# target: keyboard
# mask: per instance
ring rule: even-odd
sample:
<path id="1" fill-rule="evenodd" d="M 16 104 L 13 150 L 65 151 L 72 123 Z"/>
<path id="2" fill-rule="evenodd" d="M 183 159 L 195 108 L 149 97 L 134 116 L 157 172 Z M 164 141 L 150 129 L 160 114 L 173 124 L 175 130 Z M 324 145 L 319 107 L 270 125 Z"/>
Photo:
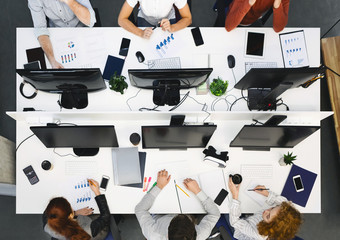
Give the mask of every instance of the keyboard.
<path id="1" fill-rule="evenodd" d="M 84 175 L 89 176 L 94 175 L 97 171 L 97 165 L 96 161 L 84 161 L 78 160 L 80 161 L 66 161 L 65 164 L 65 175 L 71 176 L 78 175 Z"/>
<path id="2" fill-rule="evenodd" d="M 248 179 L 269 179 L 273 178 L 273 166 L 271 165 L 267 165 L 249 164 L 244 164 L 242 165 L 241 166 L 241 174 L 243 178 Z"/>
<path id="3" fill-rule="evenodd" d="M 179 69 L 181 68 L 181 64 L 180 59 L 179 57 L 174 57 L 172 58 L 166 58 L 158 59 L 148 60 L 148 68 L 151 69 Z"/>
<path id="4" fill-rule="evenodd" d="M 249 69 L 256 68 L 277 68 L 277 63 L 275 62 L 245 62 L 245 71 L 246 73 L 251 70 Z"/>

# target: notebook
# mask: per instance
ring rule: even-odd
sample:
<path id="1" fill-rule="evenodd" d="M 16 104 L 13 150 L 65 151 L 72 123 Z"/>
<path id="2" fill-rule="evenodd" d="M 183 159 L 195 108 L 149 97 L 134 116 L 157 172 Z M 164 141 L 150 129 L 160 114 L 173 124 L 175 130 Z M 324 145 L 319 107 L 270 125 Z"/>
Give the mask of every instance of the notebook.
<path id="1" fill-rule="evenodd" d="M 121 185 L 130 184 L 141 183 L 141 173 L 139 160 L 138 147 L 132 147 L 130 148 L 116 148 L 112 149 L 113 172 L 115 185 Z"/>
<path id="2" fill-rule="evenodd" d="M 125 61 L 124 59 L 119 58 L 109 55 L 108 56 L 104 70 L 103 74 L 103 78 L 107 80 L 110 80 L 111 76 L 116 72 L 116 74 L 120 76 L 122 71 L 123 66 Z"/>
<path id="3" fill-rule="evenodd" d="M 139 156 L 139 163 L 141 175 L 141 181 L 140 183 L 128 184 L 124 184 L 123 186 L 131 187 L 142 188 L 143 188 L 143 178 L 145 169 L 146 159 L 146 152 L 138 152 Z"/>

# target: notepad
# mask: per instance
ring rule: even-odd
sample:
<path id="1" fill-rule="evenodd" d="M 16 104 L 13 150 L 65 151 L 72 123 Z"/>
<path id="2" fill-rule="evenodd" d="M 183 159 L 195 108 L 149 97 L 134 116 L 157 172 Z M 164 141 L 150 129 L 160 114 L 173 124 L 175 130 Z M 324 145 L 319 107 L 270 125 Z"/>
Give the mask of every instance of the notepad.
<path id="1" fill-rule="evenodd" d="M 136 146 L 131 148 L 116 148 L 112 149 L 112 155 L 113 169 L 114 181 L 115 185 L 121 185 L 130 184 L 141 183 L 141 175 L 138 150 Z"/>
<path id="2" fill-rule="evenodd" d="M 111 76 L 113 76 L 115 72 L 119 77 L 121 74 L 122 70 L 125 60 L 120 58 L 115 57 L 110 55 L 108 55 L 108 56 L 104 70 L 103 74 L 103 78 L 107 80 L 110 80 Z"/>

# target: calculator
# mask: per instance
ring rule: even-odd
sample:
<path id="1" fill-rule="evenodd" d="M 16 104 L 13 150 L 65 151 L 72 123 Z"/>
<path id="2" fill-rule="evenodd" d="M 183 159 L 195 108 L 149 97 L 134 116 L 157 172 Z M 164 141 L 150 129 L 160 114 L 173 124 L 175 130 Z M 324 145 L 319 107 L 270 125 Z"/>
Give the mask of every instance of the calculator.
<path id="1" fill-rule="evenodd" d="M 24 172 L 28 179 L 31 184 L 32 185 L 37 184 L 35 183 L 39 182 L 39 179 L 34 170 L 32 166 L 30 165 L 22 170 L 24 171 Z"/>

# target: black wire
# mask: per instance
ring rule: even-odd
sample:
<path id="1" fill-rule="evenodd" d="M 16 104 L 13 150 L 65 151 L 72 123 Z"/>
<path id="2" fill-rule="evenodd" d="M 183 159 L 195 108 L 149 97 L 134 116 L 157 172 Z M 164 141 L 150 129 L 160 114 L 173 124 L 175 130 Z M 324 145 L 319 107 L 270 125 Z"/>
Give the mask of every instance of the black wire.
<path id="1" fill-rule="evenodd" d="M 235 103 L 241 99 L 243 99 L 247 101 L 244 97 L 241 97 L 237 99 L 231 104 L 229 111 L 231 111 L 232 108 Z"/>
<path id="2" fill-rule="evenodd" d="M 16 152 L 22 144 L 27 140 L 36 134 L 33 134 L 27 137 L 22 141 L 20 143 L 16 149 Z"/>
<path id="3" fill-rule="evenodd" d="M 328 34 L 328 32 L 330 32 L 335 26 L 336 25 L 339 23 L 340 19 L 338 19 L 336 23 L 332 25 L 332 26 L 321 38 L 321 39 L 325 37 L 324 36 Z"/>
<path id="4" fill-rule="evenodd" d="M 190 92 L 191 91 L 188 91 L 177 105 L 170 109 L 169 111 L 172 111 L 179 107 L 186 99 L 188 96 Z"/>
<path id="5" fill-rule="evenodd" d="M 323 65 L 325 68 L 329 70 L 335 74 L 339 77 L 340 77 L 339 73 L 336 72 L 327 66 L 325 65 Z"/>

